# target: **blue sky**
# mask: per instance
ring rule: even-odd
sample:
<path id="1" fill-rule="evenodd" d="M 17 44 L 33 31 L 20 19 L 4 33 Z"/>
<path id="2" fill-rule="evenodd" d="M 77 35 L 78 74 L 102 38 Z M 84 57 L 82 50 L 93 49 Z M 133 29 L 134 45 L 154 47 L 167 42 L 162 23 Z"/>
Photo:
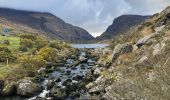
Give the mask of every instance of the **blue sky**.
<path id="1" fill-rule="evenodd" d="M 79 26 L 85 29 L 89 32 L 94 36 L 100 35 L 100 34 L 104 32 L 109 25 L 113 22 L 114 18 L 115 18 L 123 14 L 133 14 L 146 15 L 150 15 L 159 12 L 164 9 L 168 6 L 170 5 L 170 0 L 0 0 L 0 7 L 5 7 L 19 9 L 26 10 L 39 11 L 44 12 L 48 12 L 52 13 L 67 22 L 72 24 L 76 26 Z"/>

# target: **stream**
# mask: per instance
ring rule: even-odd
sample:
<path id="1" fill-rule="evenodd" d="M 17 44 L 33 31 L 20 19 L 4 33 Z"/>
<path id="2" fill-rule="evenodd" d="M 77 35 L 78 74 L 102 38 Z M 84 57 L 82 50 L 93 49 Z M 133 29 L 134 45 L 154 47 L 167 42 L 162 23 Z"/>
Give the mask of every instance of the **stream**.
<path id="1" fill-rule="evenodd" d="M 33 97 L 29 98 L 24 98 L 17 96 L 11 97 L 7 97 L 1 98 L 0 96 L 0 100 L 68 100 L 83 99 L 88 99 L 89 94 L 83 86 L 81 88 L 81 84 L 86 84 L 86 78 L 93 67 L 94 66 L 96 65 L 96 61 L 93 58 L 86 56 L 86 52 L 82 51 L 80 51 L 78 59 L 67 59 L 63 66 L 58 66 L 55 70 L 48 74 L 48 77 L 42 77 L 42 80 L 41 85 L 43 89 L 43 91 L 39 94 Z M 75 48 L 82 49 L 86 48 L 90 49 L 93 48 L 93 49 L 98 48 L 104 48 L 108 45 L 104 44 L 90 44 L 86 45 L 78 44 L 73 44 L 72 46 Z M 80 63 L 75 65 L 74 64 L 75 62 L 82 60 L 84 61 Z M 70 65 L 74 65 L 72 66 L 70 68 Z"/>
<path id="2" fill-rule="evenodd" d="M 71 67 L 69 67 L 67 66 L 76 62 L 74 59 L 69 59 L 66 61 L 66 65 L 61 67 L 58 67 L 55 71 L 50 74 L 48 78 L 45 78 L 43 82 L 42 81 L 43 90 L 44 88 L 43 92 L 36 96 L 32 98 L 27 99 L 30 100 L 34 100 L 38 98 L 43 98 L 51 100 L 53 98 L 49 96 L 50 92 L 50 89 L 48 89 L 48 83 L 53 81 L 55 82 L 55 86 L 64 90 L 64 89 L 68 88 L 67 83 L 68 82 L 70 86 L 73 85 L 79 85 L 80 81 L 83 80 L 86 75 L 86 74 L 92 67 L 93 66 L 95 65 L 95 61 L 94 61 L 91 59 L 89 59 L 85 58 L 86 54 L 85 52 L 81 52 L 79 58 L 80 59 L 87 59 L 87 62 L 79 64 L 79 65 Z M 85 96 L 85 90 L 77 89 L 75 89 L 75 91 L 79 91 L 81 93 L 79 94 Z M 70 100 L 74 100 L 75 98 L 68 95 L 67 96 L 67 97 L 63 99 Z"/>

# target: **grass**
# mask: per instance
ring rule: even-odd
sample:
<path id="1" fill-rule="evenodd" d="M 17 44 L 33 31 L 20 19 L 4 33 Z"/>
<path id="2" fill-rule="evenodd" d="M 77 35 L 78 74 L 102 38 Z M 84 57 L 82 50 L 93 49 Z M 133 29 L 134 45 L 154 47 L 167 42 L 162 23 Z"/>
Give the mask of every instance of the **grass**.
<path id="1" fill-rule="evenodd" d="M 10 37 L 6 36 L 0 36 L 0 41 L 4 40 L 8 40 L 10 43 L 8 46 L 9 48 L 14 49 L 18 48 L 20 45 L 20 38 L 18 37 L 8 36 Z"/>
<path id="2" fill-rule="evenodd" d="M 12 71 L 13 68 L 10 66 L 5 65 L 7 64 L 2 64 L 1 62 L 0 69 L 0 80 L 3 80 L 9 76 Z"/>

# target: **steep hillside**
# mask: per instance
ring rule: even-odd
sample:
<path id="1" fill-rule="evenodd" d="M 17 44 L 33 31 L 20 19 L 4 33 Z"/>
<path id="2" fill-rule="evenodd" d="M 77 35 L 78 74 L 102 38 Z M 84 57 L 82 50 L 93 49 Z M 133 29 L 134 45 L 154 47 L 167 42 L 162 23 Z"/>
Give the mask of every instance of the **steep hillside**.
<path id="1" fill-rule="evenodd" d="M 149 16 L 132 15 L 131 15 L 124 15 L 120 16 L 114 20 L 112 25 L 110 25 L 102 35 L 96 38 L 99 40 L 111 39 L 113 36 L 116 36 L 126 32 L 128 30 L 132 27 L 136 25 L 138 25 L 148 18 Z"/>
<path id="2" fill-rule="evenodd" d="M 40 32 L 51 38 L 55 38 L 69 42 L 76 42 L 87 41 L 93 39 L 93 38 L 88 32 L 83 29 L 79 27 L 73 26 L 67 23 L 66 23 L 61 19 L 49 13 L 34 12 L 28 11 L 15 10 L 13 9 L 0 8 L 0 19 L 1 19 L 5 18 L 6 20 L 16 24 L 24 25 L 23 26 L 31 28 Z"/>
<path id="3" fill-rule="evenodd" d="M 160 13 L 154 15 L 148 19 L 143 23 L 128 31 L 127 33 L 120 36 L 114 37 L 111 44 L 110 44 L 113 50 L 113 53 L 101 55 L 99 64 L 100 63 L 106 62 L 105 67 L 98 68 L 101 72 L 99 77 L 94 81 L 90 83 L 86 86 L 89 92 L 93 98 L 98 99 L 102 98 L 106 100 L 144 100 L 142 99 L 149 100 L 169 100 L 170 98 L 169 94 L 170 86 L 169 82 L 170 78 L 170 39 L 170 7 L 168 7 Z M 108 65 L 109 62 L 112 65 Z M 97 95 L 98 96 L 94 96 L 94 94 Z"/>

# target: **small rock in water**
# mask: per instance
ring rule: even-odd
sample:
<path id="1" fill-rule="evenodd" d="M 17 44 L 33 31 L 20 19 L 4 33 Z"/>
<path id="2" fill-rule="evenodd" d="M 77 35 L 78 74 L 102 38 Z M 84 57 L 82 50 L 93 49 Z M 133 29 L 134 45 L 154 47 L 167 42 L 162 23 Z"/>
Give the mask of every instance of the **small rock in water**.
<path id="1" fill-rule="evenodd" d="M 81 69 L 83 69 L 83 70 L 87 67 L 83 64 L 80 65 Z"/>
<path id="2" fill-rule="evenodd" d="M 70 69 L 72 70 L 76 70 L 78 68 L 74 67 L 72 68 Z"/>
<path id="3" fill-rule="evenodd" d="M 83 80 L 83 76 L 78 75 L 74 77 L 73 76 L 73 80 L 74 80 L 78 81 Z"/>
<path id="4" fill-rule="evenodd" d="M 71 85 L 72 80 L 70 79 L 66 79 L 68 80 L 64 81 L 62 85 L 65 86 L 69 85 L 70 83 Z"/>
<path id="5" fill-rule="evenodd" d="M 59 82 L 61 82 L 61 80 L 62 79 L 58 78 L 54 81 L 58 83 Z"/>
<path id="6" fill-rule="evenodd" d="M 66 75 L 70 75 L 71 73 L 70 69 L 69 71 L 68 69 L 66 72 Z"/>
<path id="7" fill-rule="evenodd" d="M 48 83 L 46 84 L 47 90 L 51 89 L 55 84 L 54 80 L 48 80 Z"/>

